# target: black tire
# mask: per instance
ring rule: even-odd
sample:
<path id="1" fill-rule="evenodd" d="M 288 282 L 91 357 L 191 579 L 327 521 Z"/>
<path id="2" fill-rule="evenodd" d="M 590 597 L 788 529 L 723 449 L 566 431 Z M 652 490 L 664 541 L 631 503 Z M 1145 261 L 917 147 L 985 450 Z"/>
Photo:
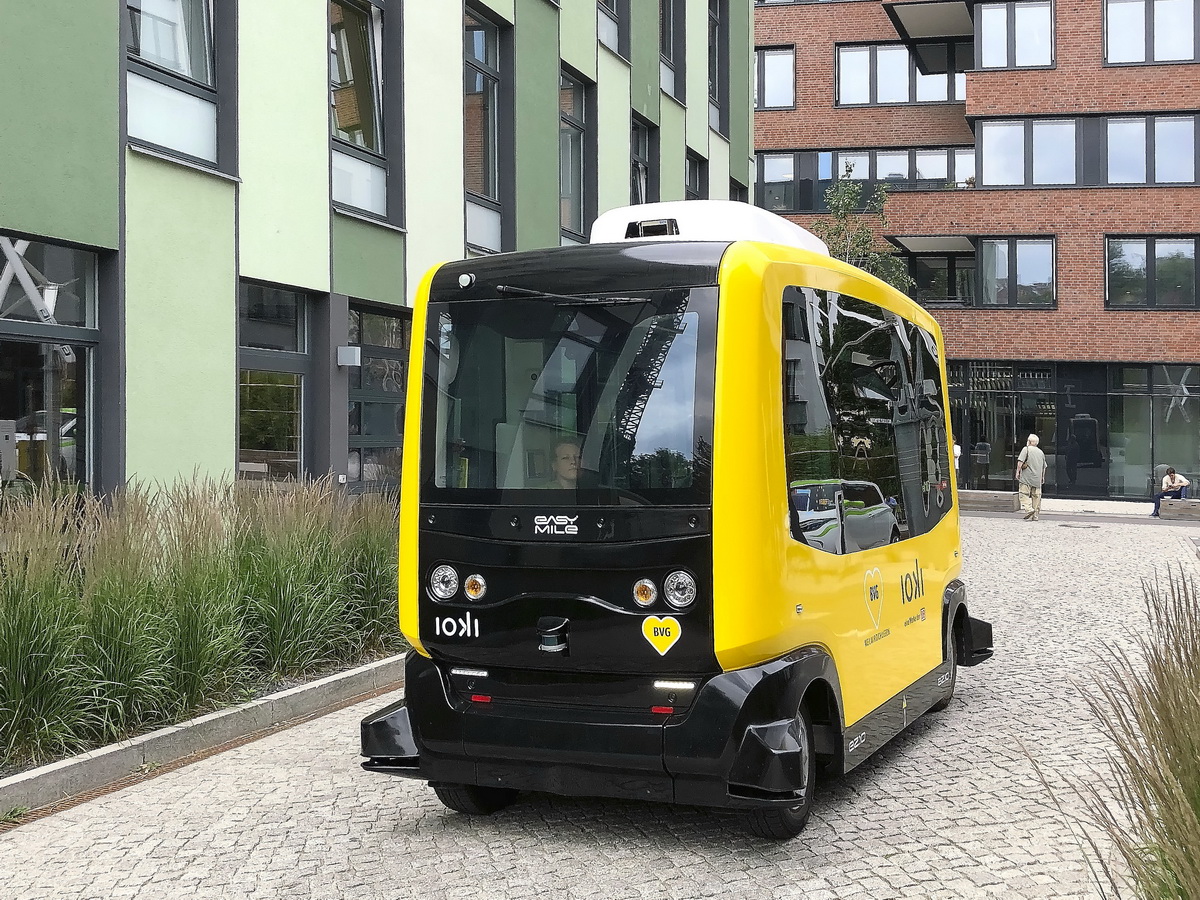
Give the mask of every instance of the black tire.
<path id="1" fill-rule="evenodd" d="M 445 806 L 458 812 L 470 815 L 489 815 L 509 806 L 517 799 L 519 792 L 513 789 L 444 783 L 430 783 L 437 797 Z"/>
<path id="2" fill-rule="evenodd" d="M 811 716 L 807 708 L 802 705 L 796 716 L 796 738 L 807 755 L 805 784 L 802 789 L 802 799 L 799 804 L 789 807 L 776 806 L 754 809 L 748 814 L 747 823 L 750 831 L 758 837 L 770 840 L 786 840 L 797 836 L 805 826 L 811 812 L 815 791 L 817 766 L 813 740 Z"/>
<path id="3" fill-rule="evenodd" d="M 930 707 L 931 711 L 938 712 L 944 710 L 950 705 L 955 692 L 957 676 L 957 642 L 955 638 L 953 623 L 948 630 L 945 649 L 945 659 L 949 662 L 950 668 L 949 674 L 950 678 L 945 696 Z"/>
<path id="4" fill-rule="evenodd" d="M 900 542 L 901 538 L 900 532 L 895 527 L 892 531 L 889 541 L 889 544 L 892 544 Z"/>

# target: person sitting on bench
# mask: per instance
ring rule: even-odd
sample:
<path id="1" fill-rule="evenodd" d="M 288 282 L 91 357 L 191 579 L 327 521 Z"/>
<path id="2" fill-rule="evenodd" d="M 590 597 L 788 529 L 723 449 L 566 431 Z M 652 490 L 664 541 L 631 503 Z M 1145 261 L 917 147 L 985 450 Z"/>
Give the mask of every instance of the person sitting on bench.
<path id="1" fill-rule="evenodd" d="M 1154 495 L 1154 508 L 1151 517 L 1159 517 L 1161 501 L 1165 498 L 1182 499 L 1186 488 L 1191 483 L 1184 477 L 1177 474 L 1174 468 L 1168 467 L 1162 481 L 1162 490 Z"/>

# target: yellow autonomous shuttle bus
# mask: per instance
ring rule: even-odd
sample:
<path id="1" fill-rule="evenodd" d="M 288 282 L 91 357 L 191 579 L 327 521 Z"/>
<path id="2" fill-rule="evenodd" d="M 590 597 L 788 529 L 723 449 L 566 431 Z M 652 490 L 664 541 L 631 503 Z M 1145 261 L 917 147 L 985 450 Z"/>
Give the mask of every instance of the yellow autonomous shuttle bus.
<path id="1" fill-rule="evenodd" d="M 416 299 L 400 515 L 400 622 L 413 648 L 406 663 L 406 698 L 362 721 L 366 770 L 427 780 L 445 805 L 468 814 L 495 812 L 524 790 L 650 800 L 744 809 L 756 834 L 783 839 L 801 830 L 811 808 L 816 772 L 847 773 L 927 710 L 946 706 L 954 691 L 956 668 L 991 656 L 991 627 L 967 613 L 947 425 L 944 356 L 938 325 L 925 311 L 886 284 L 829 256 L 820 240 L 780 217 L 739 202 L 693 201 L 623 208 L 599 217 L 589 245 L 506 254 L 443 265 L 425 277 Z"/>

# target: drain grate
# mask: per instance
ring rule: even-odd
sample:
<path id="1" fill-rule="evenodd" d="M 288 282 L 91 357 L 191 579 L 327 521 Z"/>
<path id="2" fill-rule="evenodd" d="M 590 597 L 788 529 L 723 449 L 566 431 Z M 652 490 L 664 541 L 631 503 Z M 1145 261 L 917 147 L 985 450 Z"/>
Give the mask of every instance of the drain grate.
<path id="1" fill-rule="evenodd" d="M 1091 529 L 1101 528 L 1098 524 L 1077 523 L 1060 523 L 1060 527 L 1068 528 Z"/>

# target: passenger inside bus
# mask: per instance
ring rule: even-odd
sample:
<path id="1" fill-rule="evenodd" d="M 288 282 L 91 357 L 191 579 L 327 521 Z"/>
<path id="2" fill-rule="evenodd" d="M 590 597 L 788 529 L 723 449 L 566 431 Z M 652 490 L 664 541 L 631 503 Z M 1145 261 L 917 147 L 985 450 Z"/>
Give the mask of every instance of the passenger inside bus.
<path id="1" fill-rule="evenodd" d="M 554 446 L 552 466 L 553 478 L 546 486 L 548 487 L 574 490 L 577 486 L 581 456 L 579 444 L 572 440 L 561 440 Z"/>

